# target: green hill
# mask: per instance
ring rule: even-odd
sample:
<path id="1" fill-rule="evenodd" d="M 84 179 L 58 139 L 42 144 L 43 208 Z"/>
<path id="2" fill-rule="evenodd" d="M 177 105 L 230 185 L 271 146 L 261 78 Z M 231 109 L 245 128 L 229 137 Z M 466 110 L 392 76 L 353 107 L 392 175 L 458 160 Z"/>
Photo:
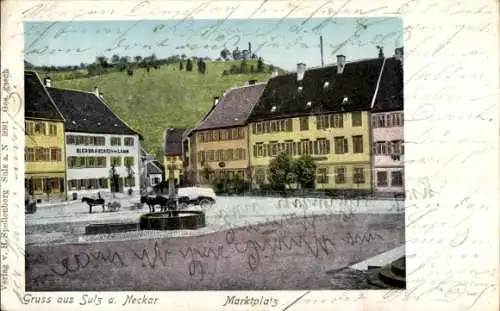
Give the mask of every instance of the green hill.
<path id="1" fill-rule="evenodd" d="M 241 61 L 207 61 L 206 74 L 197 73 L 195 65 L 192 72 L 180 71 L 178 64 L 163 65 L 158 69 L 152 69 L 148 72 L 144 69 L 136 69 L 132 77 L 125 72 L 112 72 L 97 76 L 76 79 L 64 80 L 58 79 L 58 75 L 40 73 L 42 78 L 51 75 L 53 87 L 93 91 L 96 85 L 102 93 L 106 102 L 117 115 L 134 129 L 142 133 L 144 139 L 142 143 L 145 150 L 156 156 L 163 154 L 163 135 L 166 128 L 171 127 L 194 127 L 213 105 L 213 96 L 221 96 L 224 90 L 237 86 L 242 86 L 250 80 L 266 81 L 270 76 L 268 65 L 265 65 L 265 73 L 250 73 L 244 74 L 222 75 L 223 70 L 229 70 L 232 65 L 239 65 Z M 248 68 L 253 65 L 256 69 L 256 61 L 249 60 Z M 275 67 L 281 74 L 284 70 Z"/>

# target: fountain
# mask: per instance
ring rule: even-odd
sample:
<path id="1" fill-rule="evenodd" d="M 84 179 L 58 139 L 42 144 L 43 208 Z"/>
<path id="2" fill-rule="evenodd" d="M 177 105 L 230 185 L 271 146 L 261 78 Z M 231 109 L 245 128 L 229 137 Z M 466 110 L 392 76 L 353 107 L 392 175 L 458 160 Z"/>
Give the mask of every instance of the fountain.
<path id="1" fill-rule="evenodd" d="M 168 204 L 166 212 L 154 212 L 141 215 L 139 224 L 140 230 L 166 230 L 189 229 L 197 229 L 205 226 L 205 214 L 201 211 L 183 211 L 179 210 L 179 205 L 175 185 L 174 170 L 178 167 L 174 164 L 170 164 L 166 167 L 169 171 L 168 186 Z"/>

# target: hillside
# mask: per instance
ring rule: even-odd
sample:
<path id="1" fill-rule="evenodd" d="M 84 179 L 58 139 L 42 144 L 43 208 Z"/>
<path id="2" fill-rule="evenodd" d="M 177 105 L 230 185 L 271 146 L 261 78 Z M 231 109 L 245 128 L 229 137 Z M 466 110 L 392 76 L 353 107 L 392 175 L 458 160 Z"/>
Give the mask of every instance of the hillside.
<path id="1" fill-rule="evenodd" d="M 266 81 L 270 76 L 267 65 L 265 65 L 265 73 L 256 73 L 238 74 L 223 76 L 222 72 L 235 64 L 239 66 L 240 61 L 213 61 L 208 63 L 205 75 L 197 73 L 195 65 L 192 72 L 180 71 L 178 64 L 163 65 L 158 69 L 152 69 L 148 72 L 144 69 L 136 69 L 133 76 L 128 76 L 126 72 L 113 72 L 86 78 L 66 80 L 58 80 L 56 75 L 40 73 L 41 78 L 50 75 L 54 87 L 91 91 L 97 86 L 111 109 L 134 129 L 142 133 L 144 139 L 142 143 L 145 150 L 154 155 L 163 154 L 163 133 L 167 127 L 194 127 L 212 106 L 214 96 L 222 96 L 224 90 L 236 86 L 244 85 L 250 80 Z M 256 61 L 248 61 L 248 68 L 253 64 L 256 69 Z M 275 67 L 281 74 L 284 70 Z"/>

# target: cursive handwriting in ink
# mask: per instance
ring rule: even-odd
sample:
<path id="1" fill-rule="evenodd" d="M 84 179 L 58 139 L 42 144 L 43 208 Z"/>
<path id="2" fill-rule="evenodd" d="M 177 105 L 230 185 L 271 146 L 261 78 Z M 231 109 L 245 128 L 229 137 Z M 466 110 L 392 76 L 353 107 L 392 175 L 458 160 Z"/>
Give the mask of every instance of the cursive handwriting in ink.
<path id="1" fill-rule="evenodd" d="M 152 269 L 156 268 L 157 264 L 157 260 L 161 263 L 163 267 L 167 266 L 167 258 L 171 253 L 171 251 L 167 249 L 163 250 L 163 254 L 161 251 L 158 242 L 155 242 L 154 247 L 154 253 L 151 260 L 149 253 L 145 247 L 142 251 L 143 252 L 137 253 L 139 252 L 134 252 L 134 255 L 140 260 L 142 265 L 144 268 L 148 266 Z"/>

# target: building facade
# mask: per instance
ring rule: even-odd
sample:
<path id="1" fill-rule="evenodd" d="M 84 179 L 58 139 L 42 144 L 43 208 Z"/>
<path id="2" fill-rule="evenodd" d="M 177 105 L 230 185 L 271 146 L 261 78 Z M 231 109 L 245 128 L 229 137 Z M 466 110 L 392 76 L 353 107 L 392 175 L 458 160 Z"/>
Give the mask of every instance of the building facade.
<path id="1" fill-rule="evenodd" d="M 91 196 L 101 192 L 123 192 L 130 189 L 137 193 L 140 188 L 140 135 L 116 116 L 106 104 L 97 89 L 95 93 L 89 92 L 46 87 L 56 105 L 65 118 L 65 128 L 67 187 L 69 197 Z"/>
<path id="2" fill-rule="evenodd" d="M 371 140 L 371 122 L 370 111 L 373 104 L 381 100 L 379 91 L 385 87 L 382 82 L 382 75 L 394 69 L 387 66 L 385 57 L 356 61 L 347 63 L 344 55 L 337 55 L 337 65 L 306 70 L 305 64 L 298 64 L 296 73 L 277 76 L 270 79 L 258 103 L 255 107 L 249 119 L 251 131 L 249 142 L 251 150 L 250 164 L 252 171 L 252 184 L 256 186 L 270 183 L 267 175 L 270 160 L 280 152 L 284 151 L 295 157 L 305 154 L 311 155 L 316 162 L 317 169 L 315 184 L 315 189 L 372 192 Z M 384 97 L 391 92 L 383 92 Z"/>
<path id="3" fill-rule="evenodd" d="M 380 195 L 388 195 L 404 193 L 404 115 L 403 76 L 403 48 L 398 48 L 395 53 L 395 57 L 388 60 L 388 62 L 393 62 L 395 69 L 392 73 L 384 75 L 383 79 L 388 81 L 383 84 L 387 86 L 381 93 L 390 91 L 389 96 L 385 96 L 386 100 L 380 100 L 376 102 L 372 108 L 372 136 L 373 144 L 372 148 L 373 164 L 373 178 L 374 192 Z M 391 85 L 395 89 L 391 91 L 388 89 Z"/>
<path id="4" fill-rule="evenodd" d="M 35 72 L 29 71 L 25 71 L 25 165 L 25 188 L 26 194 L 37 198 L 44 197 L 65 197 L 66 193 L 65 170 L 65 145 L 64 118 L 54 103 L 39 77 Z"/>
<path id="5" fill-rule="evenodd" d="M 189 129 L 185 128 L 169 128 L 165 131 L 164 140 L 164 155 L 163 164 L 165 168 L 165 175 L 166 181 L 169 177 L 169 167 L 172 167 L 173 171 L 175 185 L 183 184 L 184 175 L 183 177 L 184 170 L 183 157 L 183 138 L 185 134 Z"/>
<path id="6" fill-rule="evenodd" d="M 198 125 L 191 133 L 191 149 L 196 149 L 191 152 L 191 168 L 196 174 L 197 182 L 201 184 L 212 184 L 219 176 L 230 180 L 237 176 L 244 180 L 249 180 L 251 175 L 249 168 L 249 133 L 247 123 L 247 119 L 262 93 L 265 87 L 265 83 L 257 83 L 253 79 L 245 86 L 229 89 L 220 100 L 215 96 L 214 105 L 207 115 L 200 121 Z"/>

